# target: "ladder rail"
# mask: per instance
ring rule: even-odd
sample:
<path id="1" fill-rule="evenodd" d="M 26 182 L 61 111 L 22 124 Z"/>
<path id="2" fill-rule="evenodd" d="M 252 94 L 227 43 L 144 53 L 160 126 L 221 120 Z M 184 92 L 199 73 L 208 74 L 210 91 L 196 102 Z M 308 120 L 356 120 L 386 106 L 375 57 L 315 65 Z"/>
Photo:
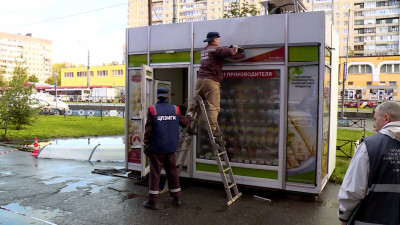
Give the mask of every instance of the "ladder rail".
<path id="1" fill-rule="evenodd" d="M 196 96 L 195 99 L 199 103 L 200 107 L 206 126 L 209 139 L 214 151 L 214 153 L 220 173 L 221 177 L 228 199 L 228 206 L 231 204 L 242 195 L 239 191 L 233 173 L 227 153 L 227 152 L 223 143 L 222 137 L 214 137 L 211 129 L 206 108 L 204 102 L 200 96 Z M 223 163 L 222 165 L 221 155 L 223 156 L 223 160 L 225 164 L 225 169 Z M 227 176 L 225 172 L 228 172 L 229 176 L 229 182 Z M 233 190 L 234 196 L 232 196 L 231 188 Z M 217 130 L 219 130 L 218 122 L 217 124 Z M 218 140 L 219 144 L 216 143 L 216 140 Z"/>
<path id="2" fill-rule="evenodd" d="M 228 200 L 227 205 L 230 206 L 234 202 L 243 194 L 239 192 L 234 176 L 233 172 L 225 146 L 225 142 L 223 141 L 222 137 L 214 137 L 212 130 L 210 126 L 210 122 L 208 118 L 208 114 L 205 103 L 201 97 L 198 95 L 195 96 L 196 108 L 191 122 L 188 128 L 184 130 L 179 143 L 178 154 L 177 158 L 178 176 L 179 176 L 183 168 L 183 165 L 187 157 L 189 151 L 192 147 L 193 135 L 189 135 L 188 130 L 190 127 L 194 132 L 198 127 L 198 123 L 201 117 L 202 117 L 207 131 L 208 137 L 214 153 L 216 162 L 220 172 L 221 179 L 223 183 Z M 164 185 L 164 189 L 159 193 L 166 193 L 168 190 L 168 182 L 166 181 Z M 217 122 L 217 130 L 220 131 L 219 127 Z"/>

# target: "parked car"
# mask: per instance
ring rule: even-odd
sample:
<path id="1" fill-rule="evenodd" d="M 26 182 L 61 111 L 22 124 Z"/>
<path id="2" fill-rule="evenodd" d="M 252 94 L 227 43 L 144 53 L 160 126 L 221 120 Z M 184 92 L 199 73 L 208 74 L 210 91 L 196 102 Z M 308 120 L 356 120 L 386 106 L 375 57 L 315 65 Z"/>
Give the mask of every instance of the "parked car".
<path id="1" fill-rule="evenodd" d="M 359 109 L 360 108 L 373 108 L 375 106 L 376 102 L 374 101 L 360 101 Z M 357 108 L 357 101 L 348 101 L 344 103 L 345 106 L 351 108 Z"/>
<path id="2" fill-rule="evenodd" d="M 35 94 L 30 96 L 31 102 L 31 107 L 34 108 L 39 108 L 41 109 L 40 113 L 43 114 L 58 114 L 56 115 L 64 114 L 69 111 L 69 106 L 64 102 L 60 101 L 54 96 L 47 94 L 41 93 L 39 94 Z"/>

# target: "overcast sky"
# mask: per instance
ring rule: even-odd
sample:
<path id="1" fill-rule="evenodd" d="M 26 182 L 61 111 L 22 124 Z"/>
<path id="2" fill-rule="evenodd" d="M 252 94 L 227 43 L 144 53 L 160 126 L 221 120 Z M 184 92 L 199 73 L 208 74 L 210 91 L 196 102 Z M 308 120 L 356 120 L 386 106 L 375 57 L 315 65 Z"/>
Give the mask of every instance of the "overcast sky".
<path id="1" fill-rule="evenodd" d="M 114 61 L 122 62 L 123 54 L 123 45 L 125 42 L 125 29 L 127 28 L 128 8 L 128 0 L 0 0 L 0 32 L 15 34 L 21 34 L 32 33 L 32 37 L 42 38 L 52 41 L 52 51 L 53 63 L 66 62 L 71 62 L 77 64 L 87 64 L 88 47 L 90 51 L 90 65 L 100 65 L 103 63 L 110 63 Z"/>

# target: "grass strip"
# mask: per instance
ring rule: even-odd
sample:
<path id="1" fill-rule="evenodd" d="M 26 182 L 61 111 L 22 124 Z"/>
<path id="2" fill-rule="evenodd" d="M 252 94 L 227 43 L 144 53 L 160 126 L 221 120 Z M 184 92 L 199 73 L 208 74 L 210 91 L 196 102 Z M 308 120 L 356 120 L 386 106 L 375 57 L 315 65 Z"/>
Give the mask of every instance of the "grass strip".
<path id="1" fill-rule="evenodd" d="M 20 130 L 16 130 L 15 126 L 11 124 L 8 127 L 6 141 L 19 141 L 32 140 L 36 137 L 40 139 L 56 138 L 71 137 L 100 136 L 120 135 L 125 133 L 125 119 L 117 117 L 96 117 L 70 116 L 54 116 L 40 115 L 35 123 L 31 125 L 26 125 Z"/>

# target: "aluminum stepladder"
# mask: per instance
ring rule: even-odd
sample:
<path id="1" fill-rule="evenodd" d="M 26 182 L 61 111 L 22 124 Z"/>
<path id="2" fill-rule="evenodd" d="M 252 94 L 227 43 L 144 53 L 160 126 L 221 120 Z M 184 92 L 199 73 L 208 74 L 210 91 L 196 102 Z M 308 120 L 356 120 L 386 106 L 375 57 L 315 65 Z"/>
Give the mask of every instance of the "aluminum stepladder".
<path id="1" fill-rule="evenodd" d="M 225 147 L 225 143 L 222 139 L 222 137 L 214 137 L 210 125 L 208 118 L 207 113 L 206 107 L 204 102 L 200 96 L 196 96 L 195 100 L 199 107 L 194 113 L 192 120 L 188 128 L 183 131 L 180 140 L 178 149 L 178 153 L 176 165 L 178 167 L 178 176 L 179 176 L 184 164 L 184 162 L 191 147 L 192 146 L 193 136 L 189 134 L 188 129 L 190 129 L 197 133 L 198 122 L 200 121 L 200 114 L 201 114 L 208 134 L 209 140 L 213 149 L 214 153 L 220 173 L 221 177 L 228 199 L 227 206 L 231 205 L 235 201 L 243 194 L 239 192 L 233 173 L 227 153 Z M 162 194 L 168 192 L 168 185 L 166 180 L 163 191 L 159 192 Z M 217 130 L 219 130 L 218 123 L 217 125 Z M 225 162 L 224 166 L 222 161 Z M 227 175 L 227 174 L 229 175 L 229 180 Z"/>
<path id="2" fill-rule="evenodd" d="M 213 149 L 216 160 L 228 199 L 227 205 L 229 206 L 234 202 L 243 194 L 239 192 L 233 173 L 227 153 L 225 146 L 225 142 L 223 141 L 222 136 L 214 137 L 209 121 L 206 106 L 202 98 L 198 94 L 194 99 L 197 104 L 200 107 L 194 112 L 193 119 L 188 129 L 192 129 L 193 130 L 197 129 L 197 125 L 200 120 L 200 113 L 204 122 L 204 126 L 207 131 L 209 140 Z M 183 140 L 184 142 L 188 141 L 191 142 L 186 145 L 191 147 L 192 141 L 192 136 L 188 135 L 191 137 Z M 217 125 L 217 131 L 220 131 L 218 124 Z"/>

